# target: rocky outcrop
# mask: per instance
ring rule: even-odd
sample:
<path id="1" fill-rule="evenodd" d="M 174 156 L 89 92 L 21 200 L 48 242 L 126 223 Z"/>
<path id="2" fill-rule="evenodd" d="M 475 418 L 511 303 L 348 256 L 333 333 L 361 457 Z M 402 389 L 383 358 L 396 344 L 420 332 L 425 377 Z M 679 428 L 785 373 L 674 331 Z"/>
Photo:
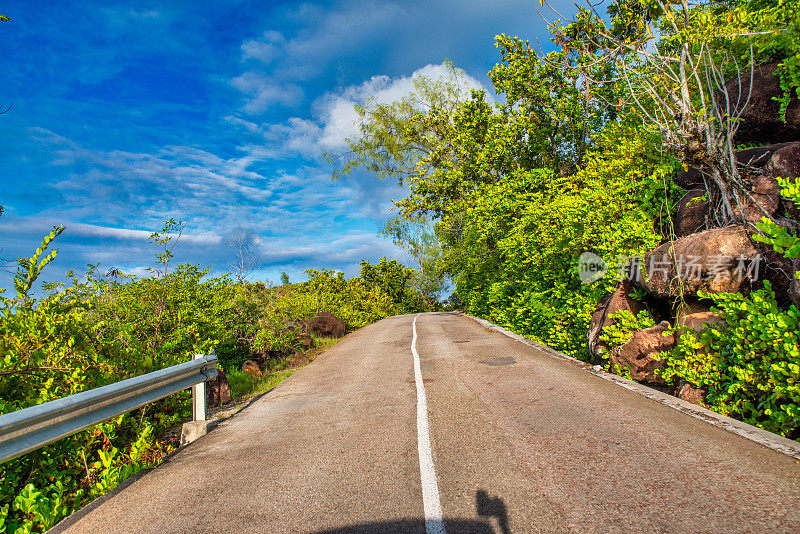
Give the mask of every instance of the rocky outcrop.
<path id="1" fill-rule="evenodd" d="M 677 296 L 681 293 L 681 288 L 684 295 L 693 296 L 700 290 L 714 293 L 729 292 L 747 292 L 757 280 L 753 280 L 754 265 L 760 258 L 746 228 L 742 227 L 725 227 L 712 229 L 686 236 L 659 246 L 644 258 L 641 268 L 642 274 L 633 280 L 634 284 L 656 297 L 666 299 Z"/>
<path id="2" fill-rule="evenodd" d="M 673 221 L 675 233 L 677 237 L 682 237 L 706 228 L 708 224 L 709 208 L 709 202 L 704 199 L 706 192 L 701 189 L 693 189 L 685 194 L 679 201 L 676 213 Z"/>
<path id="3" fill-rule="evenodd" d="M 676 346 L 676 335 L 666 332 L 670 327 L 669 321 L 663 321 L 658 325 L 636 332 L 624 345 L 611 351 L 610 362 L 620 368 L 629 370 L 631 378 L 636 381 L 648 384 L 660 386 L 667 384 L 655 371 L 664 369 L 666 361 L 659 358 L 660 353 L 670 350 Z"/>
<path id="4" fill-rule="evenodd" d="M 701 388 L 697 388 L 683 379 L 679 379 L 679 385 L 675 395 L 684 400 L 701 406 L 705 406 L 705 398 L 707 394 L 706 390 Z"/>
<path id="5" fill-rule="evenodd" d="M 783 92 L 780 86 L 778 77 L 774 74 L 778 67 L 778 61 L 759 66 L 754 69 L 752 88 L 749 95 L 748 104 L 741 116 L 742 121 L 734 138 L 734 144 L 753 144 L 776 143 L 800 140 L 800 102 L 798 102 L 797 95 L 793 95 L 787 109 L 785 123 L 780 118 L 780 103 L 776 100 L 782 97 Z M 731 102 L 747 99 L 750 85 L 749 72 L 745 70 L 742 74 L 742 86 L 740 91 L 738 79 L 733 79 L 725 85 Z"/>
<path id="6" fill-rule="evenodd" d="M 775 178 L 779 177 L 786 178 L 796 178 L 800 177 L 800 142 L 786 145 L 773 153 L 770 159 L 765 166 L 763 172 L 763 176 L 767 179 L 771 180 L 774 188 L 779 192 L 779 186 Z M 800 208 L 790 199 L 781 197 L 780 200 L 783 208 L 783 212 L 787 217 L 796 221 L 800 221 Z"/>
<path id="7" fill-rule="evenodd" d="M 206 395 L 207 403 L 209 407 L 221 405 L 231 402 L 232 398 L 230 392 L 228 380 L 226 375 L 222 369 L 218 369 L 218 373 L 215 378 L 206 382 Z"/>
<path id="8" fill-rule="evenodd" d="M 259 366 L 254 360 L 248 360 L 243 363 L 241 368 L 242 372 L 249 374 L 252 378 L 259 379 L 263 377 L 261 370 Z"/>
<path id="9" fill-rule="evenodd" d="M 345 335 L 346 331 L 346 325 L 343 321 L 330 312 L 322 311 L 309 321 L 307 325 L 307 331 L 316 335 L 322 336 L 339 338 Z"/>
<path id="10" fill-rule="evenodd" d="M 612 325 L 616 322 L 610 315 L 623 310 L 630 311 L 634 316 L 645 309 L 645 303 L 629 296 L 634 288 L 630 281 L 624 280 L 617 285 L 614 291 L 607 293 L 596 306 L 591 319 L 590 329 L 588 335 L 588 348 L 593 357 L 598 358 L 603 356 L 609 350 L 609 346 L 600 339 L 604 327 Z"/>
<path id="11" fill-rule="evenodd" d="M 736 151 L 735 154 L 737 161 L 740 165 L 746 165 L 756 169 L 762 169 L 767 165 L 774 153 L 782 149 L 795 143 L 788 142 L 786 143 L 779 143 L 753 148 Z M 674 178 L 675 183 L 684 189 L 690 190 L 703 186 L 703 179 L 701 171 L 697 168 L 689 167 L 687 170 L 681 169 Z"/>
<path id="12" fill-rule="evenodd" d="M 723 324 L 726 322 L 716 314 L 710 311 L 705 311 L 703 312 L 693 313 L 682 317 L 678 319 L 677 324 L 685 328 L 700 332 L 715 324 Z"/>

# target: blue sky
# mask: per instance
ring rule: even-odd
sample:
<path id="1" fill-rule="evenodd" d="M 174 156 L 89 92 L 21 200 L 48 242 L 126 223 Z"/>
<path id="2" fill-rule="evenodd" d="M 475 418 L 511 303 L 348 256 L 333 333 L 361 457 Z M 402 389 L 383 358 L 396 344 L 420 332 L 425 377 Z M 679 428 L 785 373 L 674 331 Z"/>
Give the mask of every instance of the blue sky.
<path id="1" fill-rule="evenodd" d="M 6 212 L 0 219 L 0 257 L 10 259 L 29 254 L 54 223 L 68 226 L 58 241 L 59 255 L 47 276 L 52 280 L 92 262 L 142 275 L 154 256 L 146 237 L 171 217 L 187 222 L 187 230 L 175 251 L 178 260 L 210 266 L 215 275 L 226 271 L 234 256 L 230 243 L 244 238 L 258 254 L 260 268 L 252 278 L 277 280 L 282 270 L 299 282 L 304 268 L 335 268 L 355 276 L 360 260 L 404 256 L 376 233 L 391 215 L 391 200 L 405 195 L 398 185 L 361 174 L 335 183 L 321 153 L 340 151 L 355 132 L 352 106 L 374 96 L 387 102 L 408 93 L 414 74 L 439 75 L 446 57 L 466 72 L 470 85 L 490 87 L 486 73 L 500 58 L 492 38 L 500 33 L 547 39 L 532 0 L 414 2 L 231 2 L 220 0 L 213 2 L 4 2 L 0 12 L 13 20 L 0 25 L 0 55 L 4 63 L 0 78 L 0 104 L 13 107 L 1 116 L 0 201 Z M 10 275 L 0 273 L 0 287 L 9 287 Z"/>

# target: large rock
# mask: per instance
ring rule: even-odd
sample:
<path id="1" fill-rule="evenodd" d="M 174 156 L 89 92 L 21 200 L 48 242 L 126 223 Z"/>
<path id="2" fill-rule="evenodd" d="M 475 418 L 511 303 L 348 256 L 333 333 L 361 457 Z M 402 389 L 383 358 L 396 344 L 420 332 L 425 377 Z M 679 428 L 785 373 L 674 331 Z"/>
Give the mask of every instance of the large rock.
<path id="1" fill-rule="evenodd" d="M 759 169 L 764 168 L 768 163 L 775 152 L 795 143 L 778 143 L 770 145 L 736 151 L 735 154 L 737 161 L 740 165 L 747 165 Z M 703 182 L 703 178 L 699 169 L 690 166 L 687 170 L 681 169 L 675 177 L 674 180 L 676 184 L 685 189 L 690 190 L 702 186 Z"/>
<path id="2" fill-rule="evenodd" d="M 686 298 L 678 304 L 674 314 L 675 320 L 675 324 L 681 324 L 685 317 L 692 314 L 709 312 L 710 310 L 711 303 L 707 303 L 696 299 Z"/>
<path id="3" fill-rule="evenodd" d="M 685 328 L 693 330 L 697 332 L 701 332 L 705 330 L 710 326 L 717 324 L 723 324 L 726 322 L 716 314 L 710 311 L 705 311 L 682 316 L 683 317 L 678 318 L 677 323 Z"/>
<path id="4" fill-rule="evenodd" d="M 778 66 L 778 61 L 755 67 L 748 104 L 741 116 L 742 121 L 734 138 L 734 144 L 752 144 L 775 143 L 800 140 L 800 103 L 794 94 L 787 109 L 785 123 L 780 119 L 780 104 L 776 99 L 782 97 L 783 93 L 780 87 L 778 76 L 774 74 Z M 738 80 L 734 78 L 725 85 L 731 102 L 744 101 L 748 97 L 747 92 L 749 88 L 749 72 L 745 70 L 742 74 L 743 81 L 741 91 Z"/>
<path id="5" fill-rule="evenodd" d="M 616 320 L 612 319 L 610 315 L 623 310 L 630 311 L 634 316 L 645 309 L 645 304 L 641 301 L 633 298 L 629 295 L 634 288 L 630 281 L 624 280 L 617 285 L 614 291 L 607 293 L 598 303 L 592 316 L 588 337 L 588 348 L 593 357 L 599 358 L 609 351 L 609 346 L 600 339 L 604 327 L 615 324 Z"/>
<path id="6" fill-rule="evenodd" d="M 242 372 L 249 374 L 253 379 L 259 379 L 263 377 L 261 370 L 259 366 L 254 360 L 248 360 L 243 363 L 241 368 Z"/>
<path id="7" fill-rule="evenodd" d="M 345 323 L 340 319 L 330 312 L 322 311 L 308 322 L 308 332 L 322 336 L 339 338 L 345 335 L 346 329 Z"/>
<path id="8" fill-rule="evenodd" d="M 775 178 L 779 177 L 786 178 L 796 178 L 800 177 L 800 142 L 786 145 L 774 152 L 770 159 L 765 166 L 763 172 L 765 179 L 772 179 L 773 187 L 779 192 L 780 188 Z M 787 198 L 780 198 L 783 205 L 783 210 L 786 216 L 794 220 L 800 220 L 800 208 L 791 200 Z"/>
<path id="9" fill-rule="evenodd" d="M 697 405 L 704 406 L 707 393 L 705 389 L 695 387 L 683 379 L 680 379 L 676 394 L 679 398 Z"/>
<path id="10" fill-rule="evenodd" d="M 217 405 L 222 405 L 231 402 L 232 398 L 230 392 L 228 380 L 226 375 L 222 369 L 218 369 L 218 373 L 215 378 L 206 382 L 206 392 L 207 404 L 209 407 Z"/>
<path id="11" fill-rule="evenodd" d="M 686 193 L 679 201 L 675 216 L 673 222 L 676 236 L 681 237 L 691 234 L 706 228 L 708 224 L 709 208 L 709 201 L 702 199 L 706 193 L 703 189 L 695 189 Z"/>
<path id="12" fill-rule="evenodd" d="M 783 144 L 778 150 L 774 151 L 769 160 L 763 168 L 763 174 L 774 178 L 779 177 L 786 177 L 797 178 L 800 174 L 800 142 Z"/>
<path id="13" fill-rule="evenodd" d="M 760 222 L 764 216 L 773 217 L 778 211 L 781 206 L 780 195 L 780 187 L 775 178 L 763 174 L 756 177 L 753 182 L 750 193 L 750 197 L 745 197 L 740 207 L 744 213 L 744 220 L 749 223 L 754 224 Z"/>
<path id="14" fill-rule="evenodd" d="M 762 272 L 761 278 L 769 281 L 779 301 L 782 305 L 788 303 L 790 287 L 793 280 L 793 273 L 795 272 L 797 260 L 785 257 L 783 253 L 776 252 L 771 245 L 758 243 L 758 247 L 760 254 L 763 259 L 761 272 Z M 797 232 L 800 228 L 791 226 L 790 221 L 785 219 L 777 219 L 778 223 L 786 226 L 792 232 Z"/>
<path id="15" fill-rule="evenodd" d="M 665 332 L 671 327 L 668 321 L 663 321 L 657 325 L 637 332 L 624 344 L 611 352 L 610 361 L 620 368 L 628 368 L 631 378 L 636 381 L 654 385 L 662 386 L 667 384 L 662 377 L 656 374 L 656 370 L 665 369 L 666 361 L 659 358 L 659 354 L 675 347 L 677 340 L 674 334 Z"/>
<path id="16" fill-rule="evenodd" d="M 641 267 L 641 275 L 633 279 L 634 284 L 654 296 L 664 299 L 679 296 L 681 284 L 684 296 L 695 296 L 699 290 L 713 293 L 732 292 L 748 292 L 752 285 L 760 280 L 762 270 L 758 270 L 760 258 L 747 229 L 738 227 L 717 228 L 700 232 L 660 245 L 644 258 Z"/>

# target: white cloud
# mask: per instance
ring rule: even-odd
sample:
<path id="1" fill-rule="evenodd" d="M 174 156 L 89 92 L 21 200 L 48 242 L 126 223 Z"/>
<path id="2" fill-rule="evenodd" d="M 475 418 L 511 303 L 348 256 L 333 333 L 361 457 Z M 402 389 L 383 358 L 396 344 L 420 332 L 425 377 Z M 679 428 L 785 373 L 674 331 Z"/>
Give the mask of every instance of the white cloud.
<path id="1" fill-rule="evenodd" d="M 302 97 L 303 92 L 301 88 L 292 83 L 278 81 L 271 77 L 256 72 L 248 71 L 232 80 L 231 85 L 248 96 L 247 101 L 243 107 L 244 111 L 250 114 L 257 115 L 276 105 L 290 105 L 299 101 Z"/>
<path id="2" fill-rule="evenodd" d="M 422 76 L 432 81 L 449 80 L 453 76 L 450 67 L 444 62 L 440 64 L 429 64 L 416 70 L 411 75 L 396 77 L 377 75 L 362 83 L 324 94 L 313 105 L 313 119 L 293 117 L 282 123 L 261 125 L 240 117 L 230 116 L 225 119 L 230 123 L 234 124 L 253 134 L 259 134 L 264 142 L 264 146 L 252 144 L 247 147 L 248 151 L 278 158 L 292 157 L 296 155 L 315 158 L 327 151 L 334 151 L 346 148 L 346 140 L 356 138 L 359 134 L 359 119 L 355 107 L 371 101 L 380 104 L 391 104 L 411 95 L 415 91 L 414 80 Z M 462 70 L 456 69 L 461 97 L 467 98 L 471 89 L 485 89 L 479 81 Z"/>
<path id="3" fill-rule="evenodd" d="M 112 238 L 120 240 L 126 240 L 147 242 L 151 236 L 152 232 L 148 230 L 140 230 L 111 227 L 81 223 L 71 223 L 69 227 L 70 233 L 76 236 L 102 238 Z M 180 238 L 181 242 L 202 245 L 216 245 L 221 242 L 222 237 L 216 233 L 205 231 L 196 231 L 198 232 L 184 233 Z"/>
<path id="4" fill-rule="evenodd" d="M 391 104 L 409 96 L 415 91 L 414 81 L 419 78 L 426 78 L 432 81 L 448 81 L 453 77 L 450 68 L 445 62 L 440 64 L 429 64 L 415 71 L 409 76 L 393 78 L 384 75 L 374 76 L 360 85 L 348 87 L 337 94 L 326 95 L 319 106 L 321 110 L 320 115 L 324 126 L 318 144 L 325 149 L 338 149 L 346 147 L 346 139 L 356 138 L 359 133 L 358 115 L 354 106 L 364 104 L 370 100 L 377 104 Z M 461 97 L 466 99 L 471 89 L 484 89 L 481 83 L 460 69 L 456 69 L 456 73 Z"/>
<path id="5" fill-rule="evenodd" d="M 264 64 L 269 64 L 280 56 L 282 47 L 285 45 L 285 40 L 282 34 L 276 31 L 265 31 L 261 39 L 253 39 L 244 41 L 241 46 L 243 61 L 251 59 L 257 60 Z"/>

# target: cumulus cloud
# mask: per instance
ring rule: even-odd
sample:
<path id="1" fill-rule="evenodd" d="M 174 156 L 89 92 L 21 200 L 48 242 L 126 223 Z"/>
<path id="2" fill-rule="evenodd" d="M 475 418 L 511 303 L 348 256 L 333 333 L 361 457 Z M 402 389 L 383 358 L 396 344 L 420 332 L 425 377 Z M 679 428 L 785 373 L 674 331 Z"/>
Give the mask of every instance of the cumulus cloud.
<path id="1" fill-rule="evenodd" d="M 419 78 L 425 78 L 432 81 L 449 81 L 452 76 L 451 67 L 444 63 L 439 64 L 429 64 L 414 71 L 411 75 L 393 78 L 383 75 L 375 76 L 359 85 L 348 87 L 337 93 L 325 95 L 318 104 L 319 114 L 323 125 L 319 141 L 320 147 L 327 149 L 338 149 L 346 147 L 346 139 L 356 138 L 359 133 L 358 116 L 354 106 L 363 105 L 369 101 L 378 104 L 389 104 L 402 100 L 415 91 L 414 81 Z M 481 83 L 460 69 L 455 69 L 460 94 L 465 98 L 472 89 L 485 89 Z"/>
<path id="2" fill-rule="evenodd" d="M 286 169 L 270 167 L 270 158 L 253 150 L 243 150 L 238 156 L 226 157 L 192 146 L 167 146 L 153 153 L 93 149 L 50 130 L 38 129 L 30 131 L 51 156 L 52 178 L 42 191 L 56 190 L 60 201 L 32 216 L 21 215 L 10 209 L 0 220 L 1 259 L 27 256 L 53 225 L 65 224 L 68 229 L 57 245 L 63 250 L 48 279 L 58 278 L 67 269 L 101 261 L 106 269 L 113 267 L 139 274 L 152 263 L 154 250 L 148 242 L 150 233 L 160 228 L 169 216 L 187 223 L 175 260 L 212 266 L 217 275 L 233 262 L 235 253 L 230 243 L 242 238 L 257 251 L 261 266 L 258 276 L 276 279 L 281 270 L 332 267 L 357 275 L 359 261 L 387 255 L 397 257 L 397 249 L 374 232 L 388 215 L 390 200 L 403 194 L 395 184 L 362 177 L 333 182 L 326 166 L 305 164 Z"/>
<path id="3" fill-rule="evenodd" d="M 438 64 L 429 64 L 415 70 L 410 75 L 394 77 L 383 75 L 375 75 L 361 83 L 323 94 L 312 105 L 313 110 L 311 118 L 292 117 L 281 123 L 260 124 L 237 116 L 226 117 L 229 123 L 236 125 L 250 133 L 260 135 L 265 145 L 249 145 L 249 149 L 255 152 L 267 153 L 272 157 L 285 158 L 297 155 L 314 158 L 321 156 L 324 152 L 340 150 L 347 147 L 346 139 L 355 139 L 359 134 L 359 118 L 355 107 L 370 102 L 378 104 L 390 104 L 410 96 L 415 90 L 415 80 L 422 77 L 434 81 L 449 81 L 454 73 L 446 62 Z M 486 89 L 477 79 L 456 68 L 455 72 L 461 98 L 466 98 L 472 89 Z"/>

